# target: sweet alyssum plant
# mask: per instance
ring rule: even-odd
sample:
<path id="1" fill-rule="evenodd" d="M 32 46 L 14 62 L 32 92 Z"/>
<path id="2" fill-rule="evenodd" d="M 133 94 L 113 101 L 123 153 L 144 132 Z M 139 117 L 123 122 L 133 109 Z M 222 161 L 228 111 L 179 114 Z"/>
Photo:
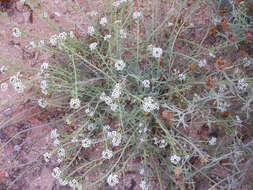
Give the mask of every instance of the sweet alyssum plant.
<path id="1" fill-rule="evenodd" d="M 52 176 L 57 179 L 61 185 L 68 185 L 78 190 L 94 186 L 102 188 L 101 184 L 106 183 L 112 187 L 116 186 L 132 160 L 138 160 L 140 168 L 136 168 L 142 179 L 139 185 L 142 190 L 152 189 L 152 179 L 157 179 L 160 189 L 167 189 L 172 179 L 175 183 L 175 176 L 183 176 L 184 183 L 188 183 L 194 188 L 192 171 L 203 174 L 202 169 L 194 170 L 189 160 L 194 157 L 198 158 L 209 168 L 218 163 L 219 160 L 227 158 L 234 154 L 235 150 L 212 156 L 206 153 L 200 146 L 215 146 L 217 142 L 217 137 L 213 136 L 203 141 L 196 139 L 191 139 L 182 131 L 196 125 L 206 125 L 212 129 L 214 125 L 222 125 L 231 135 L 235 135 L 238 127 L 248 123 L 252 114 L 252 77 L 241 69 L 252 66 L 252 60 L 247 58 L 238 63 L 232 63 L 228 65 L 222 60 L 218 59 L 217 54 L 231 44 L 224 41 L 220 46 L 207 49 L 200 44 L 195 46 L 188 54 L 176 46 L 178 40 L 192 45 L 191 41 L 179 37 L 181 33 L 189 32 L 194 26 L 191 22 L 191 15 L 195 11 L 199 1 L 192 5 L 184 22 L 180 21 L 181 12 L 188 1 L 173 2 L 172 6 L 165 2 L 168 9 L 167 14 L 160 22 L 156 21 L 155 10 L 152 11 L 153 19 L 152 27 L 147 25 L 143 12 L 138 6 L 139 2 L 134 2 L 129 0 L 113 1 L 108 6 L 108 11 L 101 15 L 93 11 L 88 16 L 94 23 L 87 28 L 87 35 L 85 39 L 77 38 L 73 32 L 64 32 L 51 36 L 47 42 L 40 43 L 44 50 L 54 54 L 51 59 L 43 63 L 37 76 L 40 85 L 38 103 L 44 110 L 55 106 L 64 110 L 63 122 L 58 129 L 53 129 L 51 133 L 53 145 L 44 155 L 45 162 L 55 157 L 60 165 L 52 170 Z M 18 76 L 13 78 L 12 82 L 20 93 L 23 87 Z M 88 185 L 83 188 L 83 182 L 86 176 L 93 176 Z M 230 112 L 229 118 L 222 120 L 220 115 Z M 20 32 L 16 27 L 13 31 L 15 36 L 20 36 Z M 219 182 L 213 185 L 220 187 Z M 183 183 L 178 184 L 183 188 Z"/>

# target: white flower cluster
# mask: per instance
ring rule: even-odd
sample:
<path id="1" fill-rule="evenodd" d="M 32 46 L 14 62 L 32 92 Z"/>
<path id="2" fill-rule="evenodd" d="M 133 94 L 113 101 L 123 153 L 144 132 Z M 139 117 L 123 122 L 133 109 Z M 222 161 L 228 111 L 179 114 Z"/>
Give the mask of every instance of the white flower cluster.
<path id="1" fill-rule="evenodd" d="M 10 82 L 13 86 L 16 92 L 19 93 L 23 93 L 25 88 L 24 84 L 22 82 L 19 78 L 20 73 L 16 73 L 18 74 L 10 77 Z"/>
<path id="2" fill-rule="evenodd" d="M 217 138 L 215 137 L 213 137 L 208 141 L 209 145 L 215 145 L 216 143 Z"/>
<path id="3" fill-rule="evenodd" d="M 158 140 L 158 139 L 159 138 L 155 137 L 152 139 L 154 140 L 154 144 L 159 146 L 159 148 L 165 148 L 167 145 L 168 144 L 165 140 L 165 139 Z"/>
<path id="4" fill-rule="evenodd" d="M 89 138 L 84 138 L 86 139 L 82 140 L 82 147 L 87 148 L 91 146 L 92 142 Z"/>
<path id="5" fill-rule="evenodd" d="M 102 17 L 100 21 L 100 23 L 103 27 L 104 26 L 107 24 L 107 18 L 106 17 Z"/>
<path id="6" fill-rule="evenodd" d="M 118 184 L 119 182 L 119 180 L 117 174 L 113 174 L 113 173 L 109 175 L 107 179 L 107 183 L 112 187 Z"/>
<path id="7" fill-rule="evenodd" d="M 58 156 L 58 160 L 57 158 L 58 163 L 61 163 L 65 157 L 66 153 L 65 154 L 65 150 L 62 146 L 61 148 L 59 148 L 57 152 Z"/>
<path id="8" fill-rule="evenodd" d="M 173 73 L 178 80 L 181 81 L 181 82 L 186 80 L 186 74 L 184 73 L 179 73 L 181 72 L 176 69 L 173 69 Z"/>
<path id="9" fill-rule="evenodd" d="M 158 103 L 154 101 L 152 97 L 148 97 L 144 98 L 143 110 L 146 112 L 151 112 L 155 110 L 158 110 L 159 108 L 159 107 Z"/>
<path id="10" fill-rule="evenodd" d="M 52 175 L 54 178 L 59 179 L 61 175 L 62 172 L 59 167 L 55 167 L 53 170 Z"/>
<path id="11" fill-rule="evenodd" d="M 107 133 L 107 138 L 112 138 L 112 145 L 115 146 L 115 147 L 120 145 L 122 139 L 122 135 L 118 132 L 114 131 L 110 132 Z"/>
<path id="12" fill-rule="evenodd" d="M 89 26 L 88 29 L 87 33 L 92 36 L 95 32 L 95 28 L 93 26 Z"/>
<path id="13" fill-rule="evenodd" d="M 73 190 L 82 190 L 82 184 L 81 184 L 75 179 L 71 179 L 73 180 L 69 181 L 69 183 L 68 183 L 71 188 L 72 186 Z"/>
<path id="14" fill-rule="evenodd" d="M 149 45 L 147 49 L 149 50 L 147 51 L 150 51 L 152 53 L 153 57 L 158 58 L 160 58 L 162 56 L 163 52 L 164 51 L 160 48 L 152 46 L 154 45 Z"/>
<path id="15" fill-rule="evenodd" d="M 111 38 L 112 36 L 109 34 L 104 36 L 104 41 L 105 41 Z"/>
<path id="16" fill-rule="evenodd" d="M 97 45 L 97 43 L 95 41 L 93 44 L 92 42 L 89 46 L 90 50 L 92 51 L 96 49 Z"/>
<path id="17" fill-rule="evenodd" d="M 70 33 L 62 32 L 57 36 L 56 34 L 52 35 L 49 39 L 49 44 L 53 46 L 56 46 L 58 43 L 60 50 L 62 46 L 62 44 L 66 39 L 67 41 L 68 35 L 70 38 L 74 38 L 75 36 L 73 31 L 68 32 Z"/>
<path id="18" fill-rule="evenodd" d="M 120 32 L 120 37 L 123 39 L 127 38 L 127 33 L 122 29 L 118 32 Z"/>
<path id="19" fill-rule="evenodd" d="M 248 83 L 246 83 L 244 78 L 239 80 L 238 81 L 237 88 L 241 91 L 246 91 L 248 86 Z"/>
<path id="20" fill-rule="evenodd" d="M 102 152 L 102 157 L 105 159 L 109 159 L 113 156 L 113 152 L 110 150 L 108 149 Z"/>
<path id="21" fill-rule="evenodd" d="M 39 100 L 38 98 L 38 105 L 43 108 L 45 108 L 47 105 L 47 103 L 45 99 L 44 98 L 40 98 Z"/>
<path id="22" fill-rule="evenodd" d="M 94 123 L 90 123 L 89 125 L 88 123 L 88 129 L 89 131 L 93 131 L 96 127 Z"/>
<path id="23" fill-rule="evenodd" d="M 142 180 L 140 184 L 140 186 L 141 190 L 148 190 L 149 188 L 148 187 L 148 183 L 147 185 L 146 181 Z"/>
<path id="24" fill-rule="evenodd" d="M 136 10 L 133 14 L 133 19 L 137 19 L 141 17 L 141 12 L 137 11 Z"/>
<path id="25" fill-rule="evenodd" d="M 6 82 L 2 83 L 0 89 L 1 87 L 1 91 L 6 92 L 8 89 L 8 83 L 4 83 Z"/>
<path id="26" fill-rule="evenodd" d="M 115 99 L 119 98 L 122 92 L 122 85 L 119 83 L 117 83 L 114 87 L 112 92 L 111 97 Z"/>
<path id="27" fill-rule="evenodd" d="M 85 113 L 90 117 L 93 117 L 95 113 L 92 109 L 91 111 L 91 108 L 87 107 L 89 108 L 85 109 Z"/>
<path id="28" fill-rule="evenodd" d="M 5 73 L 8 69 L 4 64 L 0 69 L 0 73 Z"/>
<path id="29" fill-rule="evenodd" d="M 43 80 L 40 82 L 40 86 L 42 94 L 47 95 L 48 95 L 48 93 L 47 88 L 48 88 L 47 84 L 47 80 Z"/>
<path id="30" fill-rule="evenodd" d="M 45 161 L 48 162 L 49 162 L 50 157 L 51 159 L 52 153 L 47 152 L 43 154 L 44 158 Z"/>
<path id="31" fill-rule="evenodd" d="M 217 106 L 220 111 L 222 112 L 226 112 L 228 107 L 231 105 L 224 101 L 219 101 L 218 106 Z"/>
<path id="32" fill-rule="evenodd" d="M 116 70 L 121 71 L 125 68 L 126 65 L 124 61 L 122 60 L 116 60 L 115 62 L 115 66 Z"/>
<path id="33" fill-rule="evenodd" d="M 100 100 L 104 101 L 109 107 L 110 105 L 111 110 L 115 112 L 117 110 L 118 106 L 118 104 L 114 102 L 113 101 L 111 97 L 109 96 L 105 96 L 107 95 L 103 92 L 100 96 Z"/>
<path id="34" fill-rule="evenodd" d="M 74 109 L 78 109 L 79 108 L 81 103 L 79 99 L 77 98 L 73 98 L 71 99 L 69 105 L 70 103 L 70 108 Z"/>
<path id="35" fill-rule="evenodd" d="M 52 172 L 52 176 L 58 180 L 60 184 L 61 185 L 65 185 L 69 184 L 70 186 L 71 182 L 70 183 L 67 179 L 63 179 L 61 178 L 62 172 L 59 167 L 55 167 Z"/>
<path id="36" fill-rule="evenodd" d="M 21 37 L 21 32 L 19 28 L 15 27 L 12 29 L 12 35 L 17 38 Z"/>
<path id="37" fill-rule="evenodd" d="M 180 162 L 181 159 L 182 158 L 176 155 L 173 155 L 173 157 L 172 155 L 170 159 L 171 163 L 172 163 L 176 165 Z"/>
<path id="38" fill-rule="evenodd" d="M 253 58 L 247 58 L 247 57 L 243 59 L 244 68 L 245 67 L 253 66 Z"/>
<path id="39" fill-rule="evenodd" d="M 200 66 L 198 67 L 202 67 L 201 68 L 206 66 L 207 65 L 207 61 L 208 60 L 204 59 L 200 61 L 198 65 Z"/>
<path id="40" fill-rule="evenodd" d="M 143 79 L 142 84 L 145 88 L 150 88 L 150 81 L 148 80 L 144 80 Z"/>

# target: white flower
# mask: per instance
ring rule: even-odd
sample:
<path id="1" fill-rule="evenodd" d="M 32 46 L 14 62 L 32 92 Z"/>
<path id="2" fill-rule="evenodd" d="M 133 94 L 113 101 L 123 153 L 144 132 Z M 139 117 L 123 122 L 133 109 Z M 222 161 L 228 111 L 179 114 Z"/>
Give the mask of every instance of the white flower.
<path id="1" fill-rule="evenodd" d="M 150 88 L 150 81 L 149 80 L 145 80 L 143 81 L 142 82 L 143 86 L 146 88 Z"/>
<path id="2" fill-rule="evenodd" d="M 49 162 L 50 157 L 51 159 L 52 153 L 47 152 L 43 154 L 44 158 L 45 161 L 48 162 Z"/>
<path id="3" fill-rule="evenodd" d="M 141 175 L 144 175 L 145 171 L 144 167 L 143 169 L 142 167 L 139 171 L 140 176 Z"/>
<path id="4" fill-rule="evenodd" d="M 73 98 L 71 99 L 69 105 L 70 103 L 70 108 L 77 109 L 79 108 L 81 103 L 79 99 L 77 98 Z"/>
<path id="5" fill-rule="evenodd" d="M 95 32 L 95 28 L 93 26 L 89 26 L 88 29 L 88 33 L 89 35 L 93 35 Z"/>
<path id="6" fill-rule="evenodd" d="M 88 116 L 93 117 L 95 113 L 95 112 L 90 110 L 90 108 L 87 108 L 85 111 L 85 112 Z"/>
<path id="7" fill-rule="evenodd" d="M 40 88 L 42 89 L 46 89 L 47 87 L 47 81 L 46 80 L 42 80 L 40 83 Z"/>
<path id="8" fill-rule="evenodd" d="M 151 52 L 152 52 L 154 47 L 151 43 L 149 46 L 148 44 L 147 50 Z"/>
<path id="9" fill-rule="evenodd" d="M 248 83 L 244 82 L 245 81 L 244 77 L 242 80 L 241 78 L 238 82 L 237 87 L 240 91 L 246 91 L 248 86 Z"/>
<path id="10" fill-rule="evenodd" d="M 113 156 L 113 152 L 110 150 L 108 149 L 102 152 L 102 157 L 105 159 L 109 159 Z"/>
<path id="11" fill-rule="evenodd" d="M 178 80 L 183 81 L 185 81 L 186 77 L 187 76 L 183 73 L 180 73 L 178 76 Z"/>
<path id="12" fill-rule="evenodd" d="M 54 146 L 56 147 L 60 145 L 60 141 L 57 139 L 55 139 L 53 143 Z"/>
<path id="13" fill-rule="evenodd" d="M 21 32 L 19 28 L 16 27 L 12 29 L 12 34 L 13 36 L 19 38 L 17 37 L 21 37 Z"/>
<path id="14" fill-rule="evenodd" d="M 71 179 L 73 180 L 69 181 L 69 186 L 73 188 L 75 190 L 77 190 L 74 188 L 78 188 L 80 185 L 79 182 L 75 179 Z M 78 190 L 79 190 L 80 189 L 78 189 Z"/>
<path id="15" fill-rule="evenodd" d="M 103 26 L 105 26 L 107 22 L 107 18 L 106 17 L 102 17 L 100 21 L 100 24 Z"/>
<path id="16" fill-rule="evenodd" d="M 147 184 L 146 181 L 142 180 L 140 184 L 140 188 L 143 190 L 148 190 L 149 189 Z"/>
<path id="17" fill-rule="evenodd" d="M 59 34 L 58 37 L 59 40 L 64 41 L 67 39 L 67 33 L 65 32 L 63 32 Z"/>
<path id="18" fill-rule="evenodd" d="M 119 98 L 121 94 L 121 91 L 122 87 L 120 83 L 117 83 L 113 89 L 111 97 L 115 99 Z"/>
<path id="19" fill-rule="evenodd" d="M 136 10 L 133 14 L 133 19 L 137 19 L 137 18 L 141 17 L 141 12 L 137 11 Z"/>
<path id="20" fill-rule="evenodd" d="M 88 130 L 91 131 L 95 129 L 95 125 L 93 123 L 89 123 L 91 124 L 88 124 Z"/>
<path id="21" fill-rule="evenodd" d="M 218 109 L 222 112 L 226 112 L 228 107 L 231 105 L 229 104 L 228 103 L 224 101 L 220 101 L 218 104 Z"/>
<path id="22" fill-rule="evenodd" d="M 89 46 L 90 50 L 92 51 L 96 49 L 97 43 L 95 41 L 93 44 L 92 42 Z"/>
<path id="23" fill-rule="evenodd" d="M 15 89 L 17 93 L 23 93 L 24 91 L 25 86 L 24 86 L 22 82 L 17 82 L 13 84 Z"/>
<path id="24" fill-rule="evenodd" d="M 44 70 L 48 69 L 49 64 L 47 62 L 43 62 L 43 63 L 40 68 L 41 68 L 41 72 L 44 72 Z"/>
<path id="25" fill-rule="evenodd" d="M 6 83 L 2 83 L 1 86 L 1 90 L 4 92 L 8 90 L 8 84 Z"/>
<path id="26" fill-rule="evenodd" d="M 58 151 L 58 155 L 60 158 L 64 158 L 65 156 L 65 149 L 64 148 L 60 148 Z"/>
<path id="27" fill-rule="evenodd" d="M 73 31 L 70 31 L 69 34 L 70 38 L 73 38 L 71 39 L 75 38 L 75 35 Z"/>
<path id="28" fill-rule="evenodd" d="M 48 95 L 48 91 L 46 89 L 42 89 L 41 91 L 44 95 Z"/>
<path id="29" fill-rule="evenodd" d="M 112 101 L 111 97 L 107 96 L 106 96 L 104 101 L 106 101 L 104 102 L 108 105 L 111 105 L 112 103 Z"/>
<path id="30" fill-rule="evenodd" d="M 38 105 L 43 108 L 45 108 L 47 104 L 47 103 L 44 98 L 40 98 L 38 101 Z"/>
<path id="31" fill-rule="evenodd" d="M 163 139 L 161 140 L 160 140 L 159 144 L 160 142 L 159 147 L 160 148 L 165 148 L 166 147 L 168 143 Z"/>
<path id="32" fill-rule="evenodd" d="M 120 37 L 123 39 L 127 38 L 127 34 L 122 28 L 120 31 Z"/>
<path id="33" fill-rule="evenodd" d="M 216 139 L 217 141 L 216 137 L 212 137 L 209 141 L 209 145 L 215 145 L 216 143 Z"/>
<path id="34" fill-rule="evenodd" d="M 118 104 L 114 103 L 110 104 L 110 106 L 111 110 L 115 112 L 117 110 L 118 106 Z"/>
<path id="35" fill-rule="evenodd" d="M 39 49 L 40 48 L 44 46 L 45 46 L 45 41 L 44 40 L 40 40 L 38 44 Z"/>
<path id="36" fill-rule="evenodd" d="M 121 71 L 123 70 L 126 65 L 124 61 L 122 60 L 116 60 L 115 63 L 116 70 Z"/>
<path id="37" fill-rule="evenodd" d="M 11 76 L 10 79 L 10 83 L 14 85 L 16 83 L 21 82 L 21 81 L 18 77 L 14 75 L 15 76 Z"/>
<path id="38" fill-rule="evenodd" d="M 105 93 L 106 92 L 102 92 L 100 96 L 100 100 L 103 101 L 105 101 L 106 97 L 107 97 Z"/>
<path id="39" fill-rule="evenodd" d="M 113 23 L 117 24 L 121 23 L 121 20 L 117 20 Z"/>
<path id="40" fill-rule="evenodd" d="M 56 46 L 57 45 L 58 37 L 56 34 L 54 35 L 52 35 L 49 40 L 49 42 L 52 46 Z"/>
<path id="41" fill-rule="evenodd" d="M 4 64 L 0 69 L 1 74 L 2 73 L 5 73 L 7 70 L 7 68 Z"/>
<path id="42" fill-rule="evenodd" d="M 206 59 L 204 59 L 200 61 L 198 65 L 200 66 L 198 67 L 205 67 L 207 63 Z"/>
<path id="43" fill-rule="evenodd" d="M 173 155 L 173 157 L 172 155 L 170 159 L 171 163 L 175 164 L 175 165 L 179 163 L 181 159 L 179 156 L 175 155 Z"/>
<path id="44" fill-rule="evenodd" d="M 29 44 L 30 47 L 34 49 L 36 48 L 36 45 L 34 41 L 31 41 Z"/>
<path id="45" fill-rule="evenodd" d="M 216 57 L 215 54 L 214 54 L 211 52 L 209 52 L 209 56 L 215 58 Z"/>
<path id="46" fill-rule="evenodd" d="M 150 112 L 154 110 L 158 110 L 159 108 L 159 106 L 157 102 L 153 102 L 155 101 L 151 98 L 153 97 L 148 97 L 144 98 L 143 110 L 146 112 Z"/>
<path id="47" fill-rule="evenodd" d="M 111 35 L 105 35 L 104 38 L 105 42 L 106 40 L 111 38 Z"/>
<path id="48" fill-rule="evenodd" d="M 56 140 L 59 136 L 59 135 L 57 131 L 57 129 L 53 129 L 51 132 L 51 138 L 54 139 L 55 138 Z"/>
<path id="49" fill-rule="evenodd" d="M 116 7 L 120 7 L 119 6 L 121 2 L 120 1 L 116 1 L 112 3 L 112 6 Z"/>
<path id="50" fill-rule="evenodd" d="M 112 173 L 112 174 L 109 175 L 107 179 L 107 183 L 112 187 L 119 183 L 119 180 L 117 175 Z"/>
<path id="51" fill-rule="evenodd" d="M 58 180 L 60 184 L 60 185 L 64 186 L 68 184 L 70 182 L 66 179 L 59 178 Z"/>
<path id="52" fill-rule="evenodd" d="M 113 146 L 119 146 L 120 142 L 121 144 L 122 135 L 119 133 L 115 131 L 111 131 L 113 132 L 109 132 L 107 133 L 107 137 L 108 137 L 112 138 L 112 142 Z"/>
<path id="53" fill-rule="evenodd" d="M 103 128 L 105 130 L 110 130 L 110 126 L 108 125 L 104 125 Z"/>
<path id="54" fill-rule="evenodd" d="M 23 6 L 26 0 L 20 0 L 20 2 Z"/>
<path id="55" fill-rule="evenodd" d="M 60 178 L 61 172 L 62 171 L 58 168 L 60 167 L 56 167 L 53 169 L 52 176 L 57 179 Z"/>
<path id="56" fill-rule="evenodd" d="M 236 115 L 236 119 L 239 124 L 243 123 L 242 122 L 242 121 L 238 115 Z"/>
<path id="57" fill-rule="evenodd" d="M 87 139 L 82 140 L 82 147 L 87 148 L 91 146 L 92 141 L 90 139 L 86 138 Z"/>
<path id="58" fill-rule="evenodd" d="M 156 58 L 160 58 L 162 56 L 163 50 L 160 48 L 153 47 L 152 51 L 152 55 Z"/>
<path id="59" fill-rule="evenodd" d="M 174 25 L 173 23 L 169 22 L 168 25 L 168 27 L 170 27 Z"/>

